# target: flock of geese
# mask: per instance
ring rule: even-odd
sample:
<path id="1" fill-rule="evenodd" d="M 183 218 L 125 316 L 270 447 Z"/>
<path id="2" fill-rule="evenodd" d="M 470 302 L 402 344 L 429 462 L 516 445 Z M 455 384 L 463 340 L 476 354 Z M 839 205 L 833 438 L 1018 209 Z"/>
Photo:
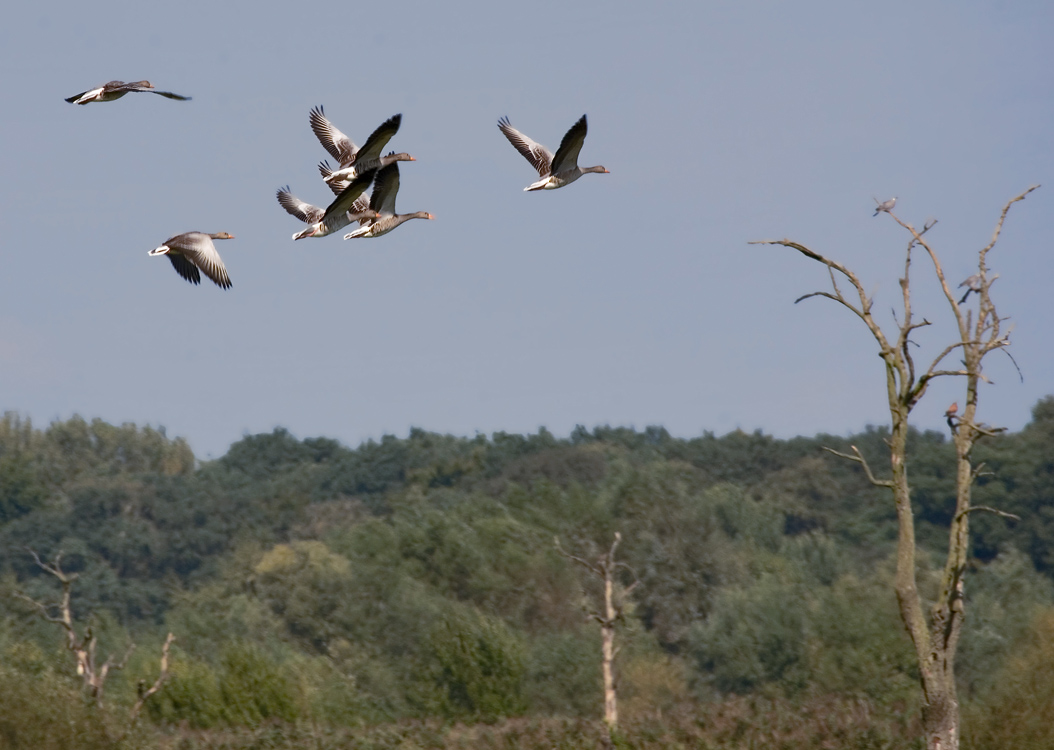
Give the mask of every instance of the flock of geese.
<path id="1" fill-rule="evenodd" d="M 277 200 L 286 211 L 307 225 L 291 237 L 295 240 L 327 236 L 356 223 L 359 227 L 344 235 L 344 239 L 381 237 L 411 219 L 434 219 L 433 215 L 424 211 L 402 214 L 396 212 L 395 203 L 400 184 L 399 161 L 417 161 L 408 153 L 383 152 L 389 141 L 400 130 L 401 114 L 394 115 L 381 124 L 359 148 L 326 118 L 322 106 L 310 110 L 309 125 L 320 143 L 339 165 L 335 170 L 325 160 L 318 164 L 319 173 L 336 197 L 325 209 L 300 201 L 287 186 L 276 191 Z M 513 146 L 537 170 L 539 179 L 526 187 L 525 191 L 560 189 L 589 173 L 610 173 L 604 166 L 580 167 L 577 161 L 587 133 L 587 120 L 584 114 L 565 134 L 555 154 L 514 128 L 506 117 L 499 118 L 498 127 Z M 233 286 L 213 241 L 233 239 L 233 235 L 223 232 L 209 234 L 195 231 L 174 236 L 149 252 L 150 256 L 166 255 L 178 274 L 189 282 L 199 285 L 201 272 L 223 289 Z M 67 102 L 81 105 L 116 100 L 130 93 L 153 93 L 173 100 L 186 101 L 192 97 L 156 90 L 148 80 L 128 83 L 114 80 L 67 98 Z M 372 183 L 372 194 L 365 193 Z"/>

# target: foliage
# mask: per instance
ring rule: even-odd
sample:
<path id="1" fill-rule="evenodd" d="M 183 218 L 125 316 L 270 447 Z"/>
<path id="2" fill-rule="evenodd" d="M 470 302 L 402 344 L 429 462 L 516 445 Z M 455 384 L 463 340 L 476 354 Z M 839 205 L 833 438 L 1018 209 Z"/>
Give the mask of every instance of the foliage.
<path id="1" fill-rule="evenodd" d="M 702 672 L 710 677 L 718 691 L 745 694 L 765 684 L 780 682 L 796 692 L 802 685 L 801 667 L 806 654 L 805 628 L 807 615 L 803 589 L 799 585 L 789 584 L 770 574 L 764 576 L 748 588 L 733 588 L 721 593 L 715 602 L 712 616 L 692 627 L 689 638 L 690 648 Z"/>
<path id="2" fill-rule="evenodd" d="M 1006 551 L 968 577 L 966 582 L 970 606 L 960 649 L 961 667 L 960 682 L 967 694 L 982 695 L 991 691 L 1000 666 L 1013 652 L 1015 644 L 1019 645 L 1039 610 L 1054 605 L 1054 585 L 1049 578 L 1037 573 L 1027 557 L 1011 546 Z"/>
<path id="3" fill-rule="evenodd" d="M 530 641 L 526 658 L 525 699 L 534 712 L 544 715 L 565 715 L 585 718 L 599 716 L 603 700 L 598 654 L 600 650 L 599 633 L 593 628 L 574 631 L 545 633 Z"/>
<path id="4" fill-rule="evenodd" d="M 888 431 L 780 440 L 759 433 L 677 439 L 660 428 L 578 428 L 565 440 L 546 432 L 458 438 L 416 430 L 349 448 L 327 438 L 298 439 L 283 429 L 242 439 L 222 458 L 197 467 L 185 443 L 158 430 L 72 419 L 40 429 L 10 413 L 0 420 L 0 664 L 9 685 L 21 681 L 55 704 L 77 691 L 76 675 L 54 627 L 12 594 L 17 589 L 42 602 L 55 599 L 55 582 L 36 567 L 25 546 L 49 559 L 62 550 L 63 570 L 77 574 L 73 615 L 98 629 L 101 654 L 139 644 L 126 670 L 112 676 L 107 717 L 94 720 L 74 707 L 38 707 L 26 725 L 110 721 L 135 700 L 138 681 L 156 679 L 158 647 L 168 629 L 177 634 L 170 682 L 147 703 L 142 719 L 164 733 L 183 725 L 186 748 L 219 742 L 308 744 L 306 725 L 318 726 L 318 746 L 352 740 L 341 727 L 356 727 L 364 747 L 505 743 L 581 746 L 600 741 L 593 723 L 601 711 L 599 643 L 586 615 L 597 582 L 555 552 L 553 538 L 586 557 L 606 547 L 616 530 L 623 536 L 620 554 L 639 581 L 626 611 L 629 639 L 618 663 L 625 724 L 617 741 L 631 747 L 741 747 L 774 731 L 786 748 L 833 741 L 835 725 L 849 747 L 904 746 L 897 722 L 917 699 L 917 676 L 888 582 L 896 527 L 889 498 L 870 487 L 855 465 L 826 456 L 820 446 L 879 455 Z M 1008 701 L 1001 687 L 1039 612 L 1054 603 L 1050 579 L 1054 546 L 1054 399 L 1043 400 L 1025 430 L 983 442 L 978 449 L 992 474 L 980 478 L 975 502 L 1019 513 L 1021 522 L 975 513 L 975 553 L 966 579 L 967 617 L 959 658 L 963 693 L 980 728 L 990 701 Z M 946 544 L 952 446 L 939 432 L 910 434 L 920 539 L 937 551 Z M 449 721 L 496 721 L 489 729 L 454 729 Z M 924 549 L 919 564 L 924 595 L 933 584 Z M 820 705 L 838 713 L 826 730 L 819 727 Z M 4 699 L 17 716 L 31 710 L 13 696 Z"/>
<path id="5" fill-rule="evenodd" d="M 88 701 L 81 690 L 78 681 L 63 673 L 58 658 L 29 642 L 8 642 L 8 632 L 0 635 L 0 750 L 65 750 L 72 747 L 82 750 L 146 747 L 152 733 L 128 725 L 127 716 L 119 706 L 116 710 L 103 710 Z"/>
<path id="6" fill-rule="evenodd" d="M 1028 630 L 1016 642 L 1012 653 L 997 674 L 989 694 L 983 702 L 974 703 L 966 713 L 964 738 L 974 750 L 993 750 L 1005 748 L 1042 748 L 1051 746 L 1052 736 L 1050 710 L 1054 703 L 1054 608 L 1048 607 L 1037 613 Z"/>
<path id="7" fill-rule="evenodd" d="M 154 700 L 147 704 L 150 715 L 155 719 L 202 728 L 220 725 L 243 726 L 258 726 L 270 720 L 295 721 L 300 715 L 295 680 L 286 667 L 258 646 L 243 641 L 231 643 L 224 651 L 218 665 L 214 666 L 198 660 L 185 658 L 175 660 L 170 681 Z"/>
<path id="8" fill-rule="evenodd" d="M 521 639 L 501 621 L 472 609 L 455 608 L 435 624 L 430 632 L 429 645 L 434 660 L 433 677 L 440 692 L 440 705 L 444 715 L 450 718 L 463 718 L 492 721 L 499 717 L 517 715 L 525 709 L 522 687 L 525 670 L 524 647 Z"/>
<path id="9" fill-rule="evenodd" d="M 709 750 L 739 750 L 743 748 L 775 748 L 779 750 L 810 750 L 814 748 L 852 748 L 856 750 L 921 750 L 920 744 L 909 739 L 915 729 L 900 715 L 879 713 L 866 703 L 827 697 L 802 703 L 763 699 L 737 699 L 706 705 L 703 719 L 697 711 L 685 707 L 662 713 L 628 718 L 621 723 L 614 745 L 631 750 L 683 750 L 688 747 Z M 525 750 L 588 748 L 595 750 L 611 747 L 611 739 L 601 722 L 562 717 L 512 719 L 490 724 L 459 725 L 436 720 L 399 722 L 351 729 L 304 723 L 296 725 L 270 724 L 250 729 L 241 728 L 207 732 L 182 730 L 159 736 L 157 746 L 166 750 L 247 750 L 254 748 L 301 750 L 401 750 L 426 747 L 435 750 L 505 750 L 516 747 Z"/>

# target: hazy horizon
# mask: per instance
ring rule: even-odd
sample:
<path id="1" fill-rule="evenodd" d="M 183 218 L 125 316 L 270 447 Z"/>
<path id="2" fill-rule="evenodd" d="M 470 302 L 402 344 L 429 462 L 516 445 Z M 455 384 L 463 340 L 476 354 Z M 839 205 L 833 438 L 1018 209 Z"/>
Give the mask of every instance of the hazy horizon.
<path id="1" fill-rule="evenodd" d="M 1012 317 L 1012 357 L 990 355 L 978 418 L 1018 431 L 1039 399 L 1054 392 L 1052 208 L 1054 7 L 1043 3 L 883 4 L 554 4 L 531 5 L 388 3 L 369 27 L 347 5 L 259 3 L 251 10 L 194 1 L 129 11 L 116 3 L 15 5 L 0 33 L 0 58 L 12 75 L 2 125 L 4 294 L 0 295 L 0 407 L 44 424 L 71 416 L 156 425 L 187 439 L 198 457 L 221 456 L 239 438 L 282 426 L 298 437 L 328 436 L 350 445 L 417 428 L 458 435 L 571 431 L 575 425 L 662 426 L 678 437 L 760 430 L 774 436 L 848 434 L 888 423 L 882 365 L 862 323 L 827 299 L 793 300 L 830 284 L 824 268 L 784 248 L 748 245 L 749 241 L 790 237 L 843 262 L 860 275 L 885 326 L 891 324 L 908 236 L 886 215 L 873 216 L 875 201 L 897 196 L 896 214 L 917 226 L 937 217 L 930 236 L 953 282 L 969 277 L 1005 203 L 1035 183 L 1045 185 L 1011 209 L 1001 240 L 989 258 L 999 312 Z M 289 239 L 302 226 L 274 200 L 279 186 L 318 206 L 330 201 L 315 164 L 328 156 L 308 128 L 308 112 L 316 105 L 357 144 L 395 112 L 404 119 L 388 150 L 410 152 L 418 161 L 402 164 L 398 211 L 431 211 L 435 221 L 412 221 L 378 240 Z M 499 116 L 551 150 L 584 112 L 590 125 L 579 163 L 609 168 L 557 191 L 522 192 L 537 175 L 496 128 Z M 218 246 L 234 287 L 192 286 L 147 252 L 172 235 L 193 230 L 236 235 Z M 916 334 L 920 361 L 949 340 L 948 311 L 926 263 L 915 257 L 915 314 L 935 323 Z M 144 79 L 191 102 L 136 92 L 114 102 L 75 106 L 62 99 L 106 81 Z M 943 381 L 915 409 L 915 426 L 943 430 L 943 412 L 962 389 Z"/>

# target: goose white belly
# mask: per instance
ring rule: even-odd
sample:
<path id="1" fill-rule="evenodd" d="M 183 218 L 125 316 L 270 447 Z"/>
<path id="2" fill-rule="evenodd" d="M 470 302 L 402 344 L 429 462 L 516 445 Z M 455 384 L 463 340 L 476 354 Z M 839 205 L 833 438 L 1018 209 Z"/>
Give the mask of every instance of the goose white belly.
<path id="1" fill-rule="evenodd" d="M 567 170 L 561 173 L 554 175 L 550 175 L 525 188 L 524 191 L 548 190 L 557 189 L 567 185 L 577 180 L 584 173 L 579 169 Z"/>
<path id="2" fill-rule="evenodd" d="M 334 182 L 349 182 L 355 179 L 359 174 L 356 164 L 352 166 L 334 171 L 324 178 L 326 182 L 331 184 Z"/>
<path id="3" fill-rule="evenodd" d="M 74 103 L 77 104 L 81 104 L 102 99 L 102 95 L 105 87 L 99 87 L 97 88 L 86 92 L 79 97 Z"/>

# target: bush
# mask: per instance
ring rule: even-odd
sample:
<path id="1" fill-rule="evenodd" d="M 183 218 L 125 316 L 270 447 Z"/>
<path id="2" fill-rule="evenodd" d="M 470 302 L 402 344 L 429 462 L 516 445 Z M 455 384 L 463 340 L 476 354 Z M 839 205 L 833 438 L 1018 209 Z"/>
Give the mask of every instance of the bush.
<path id="1" fill-rule="evenodd" d="M 218 670 L 203 662 L 190 659 L 174 659 L 171 677 L 163 689 L 147 703 L 147 713 L 156 720 L 171 723 L 183 723 L 196 728 L 209 728 L 224 724 L 235 726 L 257 726 L 269 720 L 296 721 L 300 714 L 298 695 L 295 684 L 284 667 L 256 646 L 246 643 L 229 644 L 223 653 Z"/>
<path id="2" fill-rule="evenodd" d="M 169 678 L 160 692 L 154 696 L 145 704 L 146 714 L 156 722 L 183 723 L 195 728 L 209 728 L 224 722 L 223 701 L 218 678 L 214 670 L 206 664 L 195 660 L 178 658 L 173 660 Z"/>
<path id="3" fill-rule="evenodd" d="M 109 711 L 90 704 L 76 682 L 48 670 L 32 676 L 0 665 L 0 750 L 114 750 L 141 746 L 141 732 L 129 732 L 128 718 L 122 707 Z"/>
<path id="4" fill-rule="evenodd" d="M 1034 619 L 1031 627 L 1012 649 L 1013 654 L 998 673 L 990 693 L 981 701 L 971 704 L 965 712 L 963 735 L 972 750 L 1003 750 L 1011 747 L 1020 750 L 1047 748 L 1054 746 L 1054 729 L 1051 722 L 1051 712 L 1054 705 L 1054 608 L 1046 608 Z"/>
<path id="5" fill-rule="evenodd" d="M 536 637 L 532 642 L 528 653 L 526 694 L 532 711 L 546 715 L 593 717 L 599 716 L 603 702 L 601 681 L 600 644 L 596 630 L 592 629 L 589 633 L 552 633 Z"/>
<path id="6" fill-rule="evenodd" d="M 474 718 L 488 721 L 521 713 L 525 707 L 522 692 L 525 670 L 524 647 L 521 639 L 501 621 L 474 610 L 455 609 L 432 628 L 429 639 L 434 665 L 435 682 L 440 691 L 441 709 L 446 716 L 453 718 Z"/>
<path id="7" fill-rule="evenodd" d="M 223 658 L 219 686 L 228 723 L 253 726 L 270 719 L 293 721 L 298 718 L 297 701 L 291 681 L 280 666 L 256 646 L 247 643 L 230 646 Z"/>
<path id="8" fill-rule="evenodd" d="M 806 649 L 805 627 L 808 613 L 803 587 L 783 582 L 773 575 L 767 574 L 747 588 L 730 587 L 723 589 L 716 599 L 711 614 L 705 622 L 694 625 L 689 634 L 689 647 L 701 669 L 712 676 L 715 687 L 722 693 L 745 694 L 767 683 L 781 682 L 792 691 L 799 686 Z"/>

